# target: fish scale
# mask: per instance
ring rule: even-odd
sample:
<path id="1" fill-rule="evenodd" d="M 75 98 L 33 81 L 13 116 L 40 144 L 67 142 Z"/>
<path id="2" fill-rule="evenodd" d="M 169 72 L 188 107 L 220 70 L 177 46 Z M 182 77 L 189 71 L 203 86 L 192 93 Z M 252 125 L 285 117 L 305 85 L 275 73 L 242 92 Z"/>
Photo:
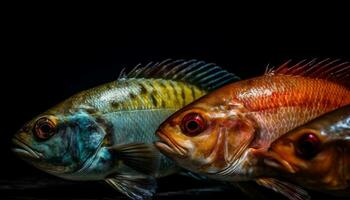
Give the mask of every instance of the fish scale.
<path id="1" fill-rule="evenodd" d="M 320 79 L 312 79 L 305 77 L 294 77 L 283 75 L 277 75 L 275 76 L 263 76 L 254 80 L 240 81 L 235 88 L 231 86 L 232 96 L 242 103 L 248 109 L 259 125 L 261 132 L 259 133 L 258 146 L 266 147 L 272 141 L 284 133 L 318 116 L 323 113 L 327 112 L 344 105 L 350 104 L 350 94 L 348 89 L 338 84 Z M 281 123 L 281 120 L 287 120 L 287 122 Z"/>

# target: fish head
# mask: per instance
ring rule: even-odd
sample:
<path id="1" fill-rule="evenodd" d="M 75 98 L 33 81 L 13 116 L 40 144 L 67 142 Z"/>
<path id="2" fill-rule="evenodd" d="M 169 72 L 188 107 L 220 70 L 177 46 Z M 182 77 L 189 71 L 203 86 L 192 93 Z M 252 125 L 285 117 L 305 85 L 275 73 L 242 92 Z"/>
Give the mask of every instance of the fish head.
<path id="1" fill-rule="evenodd" d="M 348 184 L 344 181 L 344 177 L 349 175 L 344 174 L 346 171 L 350 159 L 348 154 L 350 146 L 350 142 L 339 138 L 340 137 L 335 137 L 336 133 L 329 134 L 325 133 L 323 129 L 316 128 L 315 126 L 307 125 L 296 129 L 284 135 L 272 143 L 268 151 L 264 155 L 264 163 L 290 177 L 299 183 L 307 186 L 310 188 L 338 188 Z"/>
<path id="2" fill-rule="evenodd" d="M 161 141 L 154 143 L 160 151 L 177 162 L 181 166 L 189 170 L 199 173 L 216 173 L 223 170 L 235 160 L 239 158 L 247 147 L 254 137 L 255 128 L 248 117 L 245 114 L 245 112 L 241 105 L 224 96 L 216 95 L 206 96 L 185 107 L 177 112 L 161 124 L 156 133 Z"/>
<path id="3" fill-rule="evenodd" d="M 270 161 L 274 161 L 275 166 L 290 172 L 290 173 L 311 174 L 315 174 L 317 177 L 320 174 L 324 174 L 334 168 L 333 166 L 342 162 L 344 162 L 344 156 L 348 150 L 350 142 L 350 106 L 345 106 L 325 114 L 303 125 L 292 130 L 275 140 L 270 146 L 268 152 L 271 158 L 266 160 Z"/>
<path id="4" fill-rule="evenodd" d="M 324 141 L 325 142 L 319 130 L 312 129 L 308 128 L 302 128 L 291 132 L 281 137 L 272 143 L 268 151 L 272 153 L 276 158 L 282 162 L 288 163 L 289 167 L 288 171 L 295 173 L 296 172 L 305 172 L 316 166 L 320 163 L 322 163 L 323 168 L 331 164 L 327 159 L 329 152 L 325 153 L 330 150 L 323 145 Z M 320 166 L 313 169 L 314 172 L 318 171 L 322 167 Z M 326 154 L 326 156 L 322 155 Z M 287 165 L 283 166 L 286 167 Z"/>
<path id="5" fill-rule="evenodd" d="M 12 140 L 14 145 L 13 150 L 18 156 L 36 167 L 42 170 L 55 175 L 66 174 L 72 173 L 82 168 L 95 155 L 102 143 L 105 136 L 105 130 L 97 123 L 96 118 L 83 112 L 75 112 L 71 114 L 53 113 L 48 112 L 37 117 L 25 124 L 14 136 Z"/>

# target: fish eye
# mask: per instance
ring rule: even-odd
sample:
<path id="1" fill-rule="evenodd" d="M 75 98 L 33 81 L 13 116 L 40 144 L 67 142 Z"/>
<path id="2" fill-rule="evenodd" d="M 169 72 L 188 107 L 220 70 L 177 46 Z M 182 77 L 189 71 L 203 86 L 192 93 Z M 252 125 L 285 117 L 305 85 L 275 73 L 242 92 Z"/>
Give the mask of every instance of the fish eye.
<path id="1" fill-rule="evenodd" d="M 196 113 L 190 113 L 185 115 L 182 121 L 182 125 L 181 128 L 183 133 L 189 136 L 195 136 L 205 130 L 206 126 L 205 120 L 203 118 L 200 114 Z"/>
<path id="2" fill-rule="evenodd" d="M 298 155 L 304 159 L 308 160 L 311 159 L 316 156 L 319 151 L 320 147 L 320 139 L 313 133 L 307 133 L 303 135 L 298 139 L 296 147 L 296 151 L 297 155 Z"/>
<path id="3" fill-rule="evenodd" d="M 56 123 L 50 119 L 46 117 L 44 117 L 39 119 L 38 119 L 34 127 L 34 134 L 38 139 L 43 140 L 49 139 L 51 136 L 55 134 L 56 130 Z"/>

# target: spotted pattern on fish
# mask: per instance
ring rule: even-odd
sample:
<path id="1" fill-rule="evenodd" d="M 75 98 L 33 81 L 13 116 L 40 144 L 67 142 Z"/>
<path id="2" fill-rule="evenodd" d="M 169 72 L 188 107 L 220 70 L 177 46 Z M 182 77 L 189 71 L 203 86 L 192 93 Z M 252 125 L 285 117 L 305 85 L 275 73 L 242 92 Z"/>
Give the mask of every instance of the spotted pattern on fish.
<path id="1" fill-rule="evenodd" d="M 65 112 L 74 112 L 77 110 L 66 109 L 67 107 L 85 110 L 89 109 L 90 114 L 91 113 L 98 110 L 100 114 L 124 110 L 138 110 L 164 108 L 176 109 L 184 106 L 196 99 L 202 96 L 206 93 L 204 90 L 192 85 L 186 84 L 188 83 L 159 79 L 135 79 L 133 80 L 120 80 L 117 82 L 113 82 L 97 87 L 92 90 L 83 91 L 72 97 L 63 104 L 60 104 L 51 110 L 51 112 L 58 110 Z"/>

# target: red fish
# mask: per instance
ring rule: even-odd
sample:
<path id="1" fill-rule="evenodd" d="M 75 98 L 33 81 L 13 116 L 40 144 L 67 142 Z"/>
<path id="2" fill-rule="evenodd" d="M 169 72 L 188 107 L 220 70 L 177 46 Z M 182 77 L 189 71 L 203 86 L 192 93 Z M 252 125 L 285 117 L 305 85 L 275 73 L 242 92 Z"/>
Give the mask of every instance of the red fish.
<path id="1" fill-rule="evenodd" d="M 301 198 L 296 187 L 271 179 L 262 179 L 261 176 L 266 176 L 267 170 L 258 167 L 257 160 L 254 156 L 255 152 L 267 149 L 271 142 L 290 130 L 307 122 L 325 113 L 346 105 L 350 104 L 350 64 L 336 60 L 332 61 L 327 59 L 319 62 L 313 61 L 302 61 L 292 66 L 289 61 L 276 69 L 266 71 L 264 75 L 230 84 L 218 89 L 183 108 L 171 116 L 159 127 L 157 134 L 161 140 L 155 144 L 163 153 L 174 160 L 181 166 L 192 171 L 218 180 L 233 181 L 255 180 L 260 184 L 280 192 L 292 199 Z"/>

